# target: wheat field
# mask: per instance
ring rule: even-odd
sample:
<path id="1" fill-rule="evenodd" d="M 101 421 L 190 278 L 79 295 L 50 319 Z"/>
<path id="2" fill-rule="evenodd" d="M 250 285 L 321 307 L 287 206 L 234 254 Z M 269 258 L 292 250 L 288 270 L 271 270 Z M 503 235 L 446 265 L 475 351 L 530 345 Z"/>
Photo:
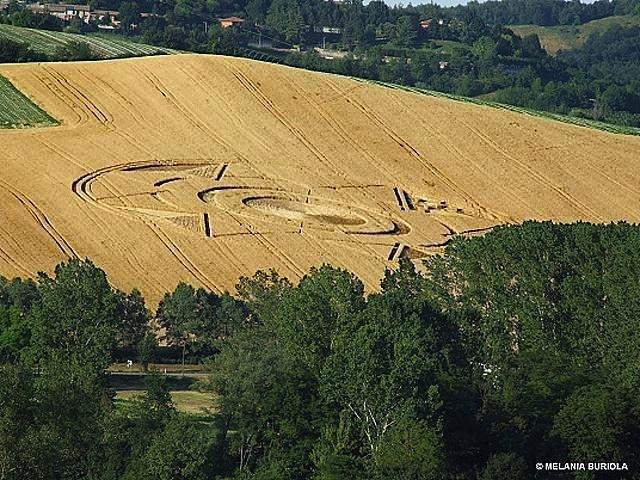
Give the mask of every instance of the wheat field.
<path id="1" fill-rule="evenodd" d="M 216 291 L 232 291 L 239 277 L 272 267 L 295 281 L 313 266 L 328 263 L 354 271 L 371 290 L 376 288 L 385 269 L 404 257 L 417 259 L 439 252 L 453 236 L 480 234 L 498 225 L 518 223 L 527 219 L 606 222 L 640 220 L 640 138 L 607 133 L 497 109 L 389 89 L 344 78 L 248 60 L 218 56 L 184 55 L 95 62 L 0 65 L 0 73 L 59 122 L 61 126 L 0 131 L 0 275 L 30 277 L 70 256 L 89 257 L 109 274 L 110 280 L 121 289 L 139 288 L 152 304 L 181 280 Z"/>

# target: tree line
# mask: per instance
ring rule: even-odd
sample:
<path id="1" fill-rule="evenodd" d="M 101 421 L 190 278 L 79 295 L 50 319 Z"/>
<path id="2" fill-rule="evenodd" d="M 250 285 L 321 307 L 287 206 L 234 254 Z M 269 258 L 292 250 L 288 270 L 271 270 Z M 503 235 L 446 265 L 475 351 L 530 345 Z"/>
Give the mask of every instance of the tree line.
<path id="1" fill-rule="evenodd" d="M 605 225 L 526 222 L 521 226 L 500 227 L 480 238 L 453 240 L 443 255 L 427 260 L 424 274 L 406 259 L 384 275 L 378 292 L 366 294 L 362 282 L 349 272 L 326 265 L 312 270 L 295 285 L 272 270 L 239 279 L 236 296 L 215 294 L 182 283 L 164 297 L 152 316 L 138 292 L 123 293 L 109 284 L 104 273 L 89 261 L 71 260 L 58 266 L 52 276 L 42 274 L 35 280 L 0 280 L 0 478 L 129 479 L 442 479 L 501 480 L 548 478 L 549 474 L 534 467 L 539 462 L 617 462 L 629 470 L 610 472 L 553 472 L 553 478 L 640 478 L 640 376 L 640 227 L 624 223 Z M 105 382 L 105 371 L 118 347 L 135 344 L 143 355 L 162 325 L 168 341 L 207 366 L 207 378 L 199 387 L 217 394 L 218 412 L 206 417 L 177 413 L 162 377 L 150 373 L 146 394 L 134 402 L 116 403 Z"/>
<path id="2" fill-rule="evenodd" d="M 640 13 L 640 3 L 636 0 L 597 0 L 591 3 L 583 3 L 579 1 L 549 0 L 492 0 L 481 3 L 473 1 L 464 6 L 460 6 L 444 9 L 449 15 L 457 16 L 467 11 L 472 11 L 484 21 L 493 24 L 512 25 L 533 24 L 543 26 L 572 25 L 584 24 L 591 21 L 616 15 L 627 15 Z"/>

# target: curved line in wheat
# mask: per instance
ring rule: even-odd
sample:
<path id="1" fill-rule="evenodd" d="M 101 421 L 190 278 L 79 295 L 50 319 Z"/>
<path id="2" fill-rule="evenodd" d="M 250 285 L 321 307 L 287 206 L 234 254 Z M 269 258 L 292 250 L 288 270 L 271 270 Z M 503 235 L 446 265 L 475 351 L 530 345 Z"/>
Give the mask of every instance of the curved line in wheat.
<path id="1" fill-rule="evenodd" d="M 269 99 L 255 82 L 243 72 L 232 66 L 228 61 L 224 64 L 244 88 L 280 123 L 306 148 L 322 163 L 326 165 L 341 177 L 346 178 L 346 176 L 320 149 L 289 121 L 285 114 L 281 112 L 273 102 Z M 358 150 L 373 159 L 366 151 L 358 146 Z M 335 128 L 334 124 L 325 118 L 324 120 L 328 122 L 331 128 Z M 370 198 L 372 198 L 365 189 L 363 193 Z M 386 172 L 389 177 L 394 178 L 393 174 Z"/>
<path id="2" fill-rule="evenodd" d="M 111 229 L 106 226 L 98 214 L 97 216 L 91 209 L 84 209 L 85 213 L 92 223 L 100 229 L 105 237 L 111 240 L 112 244 L 118 249 L 133 271 L 138 272 L 140 278 L 156 278 L 147 274 L 145 268 L 140 260 L 133 251 L 122 246 L 118 237 L 111 234 Z M 38 142 L 70 163 L 86 171 L 90 169 L 84 165 L 55 145 L 44 140 L 38 137 L 34 137 Z M 84 175 L 72 183 L 72 191 L 82 199 L 87 204 L 100 207 L 102 206 L 99 202 L 95 202 L 88 193 L 85 197 L 73 187 L 83 178 L 92 173 Z M 106 188 L 114 194 L 116 190 L 109 184 L 105 182 Z M 164 288 L 160 283 L 154 280 L 156 287 L 162 292 Z"/>
<path id="3" fill-rule="evenodd" d="M 0 179 L 0 187 L 5 189 L 8 192 L 29 212 L 32 217 L 52 240 L 56 245 L 62 254 L 69 258 L 78 258 L 77 253 L 65 238 L 61 235 L 41 209 L 26 195 L 16 188 Z"/>

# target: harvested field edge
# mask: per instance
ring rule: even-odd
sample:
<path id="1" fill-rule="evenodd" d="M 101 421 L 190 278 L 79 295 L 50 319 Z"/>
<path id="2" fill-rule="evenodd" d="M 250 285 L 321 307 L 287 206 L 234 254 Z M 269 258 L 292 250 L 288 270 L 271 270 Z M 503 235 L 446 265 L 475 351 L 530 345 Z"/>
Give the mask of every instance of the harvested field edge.
<path id="1" fill-rule="evenodd" d="M 0 75 L 0 107 L 5 112 L 0 115 L 0 129 L 16 129 L 55 126 L 60 125 L 60 122 L 51 116 L 44 110 L 18 89 L 4 76 Z"/>
<path id="2" fill-rule="evenodd" d="M 615 134 L 640 136 L 640 128 L 634 127 L 629 127 L 602 122 L 550 112 L 541 111 L 510 105 L 451 94 L 413 87 L 406 86 L 374 80 L 363 79 L 355 77 L 348 77 L 363 83 L 381 86 L 387 88 L 436 97 L 446 98 L 446 99 L 490 107 L 514 112 L 531 116 L 548 119 L 578 126 L 600 130 Z"/>

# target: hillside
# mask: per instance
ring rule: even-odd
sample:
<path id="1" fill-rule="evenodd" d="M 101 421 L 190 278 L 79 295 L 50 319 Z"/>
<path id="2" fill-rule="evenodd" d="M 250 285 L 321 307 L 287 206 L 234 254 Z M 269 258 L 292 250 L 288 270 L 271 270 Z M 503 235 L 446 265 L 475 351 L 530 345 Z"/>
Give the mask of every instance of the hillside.
<path id="1" fill-rule="evenodd" d="M 106 59 L 153 55 L 177 53 L 171 49 L 138 43 L 113 35 L 88 34 L 84 35 L 19 27 L 4 24 L 0 24 L 0 39 L 7 39 L 28 44 L 32 50 L 50 56 L 55 56 L 59 49 L 67 46 L 73 42 L 83 42 L 88 44 L 95 57 L 101 59 Z"/>
<path id="2" fill-rule="evenodd" d="M 434 253 L 455 234 L 480 233 L 496 225 L 532 219 L 606 222 L 618 220 L 640 221 L 640 138 L 588 129 L 498 109 L 366 84 L 345 78 L 230 57 L 183 55 L 96 62 L 0 65 L 0 73 L 63 125 L 51 128 L 0 131 L 2 171 L 0 175 L 0 275 L 33 276 L 44 265 L 51 267 L 68 256 L 91 257 L 120 289 L 138 287 L 152 303 L 181 280 L 218 291 L 231 290 L 239 277 L 272 267 L 295 279 L 323 261 L 354 271 L 373 290 L 384 270 L 402 257 L 418 258 Z"/>
<path id="3" fill-rule="evenodd" d="M 519 25 L 509 26 L 515 33 L 522 37 L 530 34 L 535 33 L 539 36 L 542 46 L 549 54 L 554 55 L 560 50 L 569 50 L 582 46 L 590 36 L 595 33 L 601 33 L 616 25 L 623 27 L 640 26 L 640 15 L 625 15 L 608 17 L 596 20 L 580 25 L 553 26 L 549 27 L 533 25 Z"/>

